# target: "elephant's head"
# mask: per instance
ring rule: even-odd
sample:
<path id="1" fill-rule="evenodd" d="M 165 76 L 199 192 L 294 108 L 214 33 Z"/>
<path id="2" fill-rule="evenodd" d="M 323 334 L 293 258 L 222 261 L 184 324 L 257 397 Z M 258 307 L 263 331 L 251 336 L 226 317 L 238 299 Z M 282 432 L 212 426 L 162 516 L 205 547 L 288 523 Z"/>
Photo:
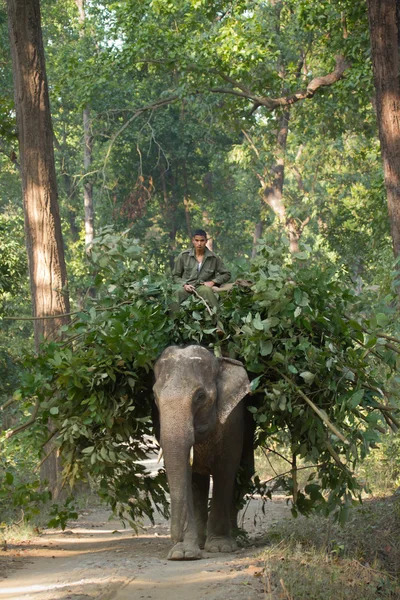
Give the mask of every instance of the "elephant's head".
<path id="1" fill-rule="evenodd" d="M 170 432 L 176 441 L 185 433 L 189 445 L 202 440 L 214 429 L 217 421 L 224 423 L 231 412 L 240 401 L 249 391 L 249 381 L 246 372 L 241 362 L 227 358 L 217 358 L 210 351 L 200 346 L 193 345 L 183 348 L 172 346 L 166 349 L 156 363 L 154 372 L 156 381 L 153 389 L 161 420 L 161 438 L 168 438 Z M 192 429 L 189 424 L 193 424 Z"/>

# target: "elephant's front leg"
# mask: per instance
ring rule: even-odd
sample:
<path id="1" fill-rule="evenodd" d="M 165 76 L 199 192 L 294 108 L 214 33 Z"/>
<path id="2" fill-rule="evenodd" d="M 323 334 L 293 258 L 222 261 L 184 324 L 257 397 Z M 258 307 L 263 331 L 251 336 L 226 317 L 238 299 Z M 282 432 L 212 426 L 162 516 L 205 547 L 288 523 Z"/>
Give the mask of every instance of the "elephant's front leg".
<path id="1" fill-rule="evenodd" d="M 192 473 L 192 486 L 194 509 L 197 531 L 198 540 L 200 548 L 204 548 L 205 546 L 207 531 L 208 509 L 209 486 L 210 482 L 210 476 L 194 472 Z"/>
<path id="2" fill-rule="evenodd" d="M 183 448 L 180 449 L 175 447 L 171 452 L 164 447 L 164 457 L 171 498 L 171 538 L 174 544 L 168 555 L 168 560 L 193 560 L 201 558 L 201 552 L 198 541 L 196 521 L 194 516 L 193 497 L 191 481 L 191 469 L 189 463 L 189 451 Z"/>
<path id="3" fill-rule="evenodd" d="M 194 515 L 192 489 L 190 483 L 187 490 L 187 496 L 186 507 L 181 505 L 181 501 L 175 502 L 171 494 L 171 537 L 174 544 L 168 555 L 168 560 L 194 560 L 202 558 L 198 540 L 196 520 Z"/>

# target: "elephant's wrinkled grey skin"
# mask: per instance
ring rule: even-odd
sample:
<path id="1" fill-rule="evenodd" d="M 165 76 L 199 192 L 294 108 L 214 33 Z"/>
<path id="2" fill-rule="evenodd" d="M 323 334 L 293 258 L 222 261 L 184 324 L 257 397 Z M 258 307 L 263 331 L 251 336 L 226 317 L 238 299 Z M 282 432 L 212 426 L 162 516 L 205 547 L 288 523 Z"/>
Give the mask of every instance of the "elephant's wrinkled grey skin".
<path id="1" fill-rule="evenodd" d="M 165 350 L 156 363 L 154 392 L 160 420 L 160 439 L 171 496 L 171 537 L 174 545 L 167 557 L 171 560 L 191 560 L 201 558 L 201 547 L 210 552 L 231 552 L 237 547 L 232 536 L 233 502 L 235 478 L 242 456 L 246 417 L 243 399 L 249 391 L 249 380 L 242 363 L 231 359 L 219 358 L 201 346 L 192 345 L 184 348 L 172 346 Z M 213 478 L 213 494 L 209 516 L 207 508 L 210 474 Z M 190 466 L 190 455 L 193 446 L 193 464 Z"/>

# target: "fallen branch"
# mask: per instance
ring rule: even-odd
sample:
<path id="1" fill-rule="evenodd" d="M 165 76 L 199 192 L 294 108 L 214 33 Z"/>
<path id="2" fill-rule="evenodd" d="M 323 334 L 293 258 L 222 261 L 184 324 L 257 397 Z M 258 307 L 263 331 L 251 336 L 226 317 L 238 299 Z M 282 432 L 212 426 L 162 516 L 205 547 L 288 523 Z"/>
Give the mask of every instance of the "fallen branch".
<path id="1" fill-rule="evenodd" d="M 348 473 L 350 473 L 349 469 L 342 463 L 339 456 L 334 449 L 328 439 L 326 441 L 326 447 L 328 451 L 337 464 L 340 468 Z"/>
<path id="2" fill-rule="evenodd" d="M 43 448 L 59 433 L 59 429 L 55 429 L 46 440 L 44 443 L 42 443 L 40 447 Z"/>
<path id="3" fill-rule="evenodd" d="M 199 295 L 194 288 L 193 293 L 202 301 L 210 315 L 214 314 L 213 313 L 210 307 L 204 298 Z"/>
<path id="4" fill-rule="evenodd" d="M 39 463 L 35 468 L 34 471 L 35 472 L 39 471 L 41 467 L 56 449 L 57 449 L 55 445 L 50 451 Z"/>
<path id="5" fill-rule="evenodd" d="M 6 437 L 8 439 L 10 438 L 31 426 L 35 421 L 39 410 L 40 402 L 41 401 L 37 400 L 33 411 L 30 419 L 26 422 L 13 430 L 7 432 Z"/>
<path id="6" fill-rule="evenodd" d="M 16 401 L 16 398 L 12 397 L 14 398 L 11 398 L 2 405 L 0 407 L 0 411 L 3 411 Z"/>
<path id="7" fill-rule="evenodd" d="M 59 319 L 75 315 L 82 314 L 89 314 L 89 311 L 82 309 L 82 310 L 54 315 L 49 315 L 38 317 L 3 317 L 3 320 L 15 320 L 30 321 L 50 319 Z M 122 302 L 118 304 L 107 307 L 95 307 L 95 312 L 100 312 L 112 310 L 116 309 L 124 305 L 129 305 L 133 303 L 133 300 L 128 300 Z"/>
<path id="8" fill-rule="evenodd" d="M 262 450 L 264 451 L 266 450 L 272 453 L 273 453 L 278 456 L 285 461 L 290 464 L 291 464 L 291 461 L 284 456 L 280 453 L 275 450 L 272 449 L 268 447 L 263 447 L 262 445 Z"/>
<path id="9" fill-rule="evenodd" d="M 275 368 L 278 374 L 285 379 L 288 383 L 294 387 L 299 394 L 312 409 L 333 433 L 344 443 L 348 445 L 349 443 L 342 433 L 334 426 L 328 418 L 304 393 L 291 379 L 277 369 Z"/>
<path id="10" fill-rule="evenodd" d="M 275 480 L 283 477 L 287 475 L 292 474 L 292 469 L 288 470 L 288 471 L 278 474 L 275 476 L 269 479 L 262 481 L 260 481 L 260 485 L 264 486 Z M 302 466 L 304 467 L 297 467 L 297 471 L 298 471 L 315 468 L 323 467 L 326 463 L 319 463 L 321 464 Z"/>
<path id="11" fill-rule="evenodd" d="M 368 330 L 362 325 L 356 321 L 363 332 L 368 334 L 369 335 L 375 335 L 378 337 L 386 339 L 390 341 L 392 341 L 398 344 L 400 344 L 400 339 L 390 335 L 380 332 L 372 332 Z M 353 319 L 348 315 L 344 314 L 344 317 L 349 321 L 355 321 L 355 319 Z"/>

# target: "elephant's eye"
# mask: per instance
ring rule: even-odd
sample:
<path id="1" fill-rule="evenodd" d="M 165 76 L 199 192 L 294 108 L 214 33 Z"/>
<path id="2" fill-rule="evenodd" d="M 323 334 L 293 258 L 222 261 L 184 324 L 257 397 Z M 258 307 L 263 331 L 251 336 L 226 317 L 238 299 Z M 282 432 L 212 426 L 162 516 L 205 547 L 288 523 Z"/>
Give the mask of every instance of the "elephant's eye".
<path id="1" fill-rule="evenodd" d="M 204 391 L 202 390 L 196 390 L 196 391 L 193 398 L 194 402 L 198 402 L 200 403 L 204 401 L 206 397 Z"/>

